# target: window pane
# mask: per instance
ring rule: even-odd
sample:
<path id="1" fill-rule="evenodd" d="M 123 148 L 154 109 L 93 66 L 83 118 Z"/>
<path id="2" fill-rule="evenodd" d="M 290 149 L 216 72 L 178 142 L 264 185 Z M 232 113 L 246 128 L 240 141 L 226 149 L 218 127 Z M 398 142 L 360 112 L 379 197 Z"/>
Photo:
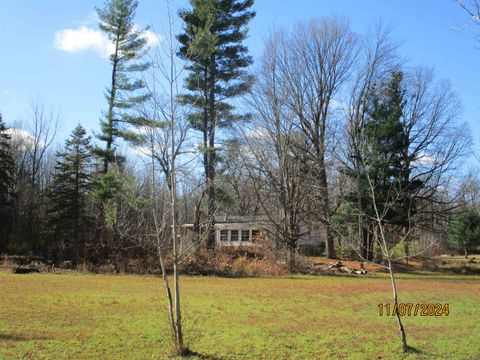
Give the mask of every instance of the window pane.
<path id="1" fill-rule="evenodd" d="M 231 230 L 230 235 L 230 241 L 236 241 L 240 240 L 238 238 L 238 230 Z"/>
<path id="2" fill-rule="evenodd" d="M 228 241 L 228 231 L 226 230 L 221 230 L 220 235 L 220 241 L 224 242 Z"/>
<path id="3" fill-rule="evenodd" d="M 252 241 L 256 239 L 255 238 L 259 236 L 260 234 L 259 230 L 252 230 Z"/>
<path id="4" fill-rule="evenodd" d="M 250 241 L 250 231 L 248 230 L 242 230 L 242 235 L 241 240 L 244 241 Z"/>

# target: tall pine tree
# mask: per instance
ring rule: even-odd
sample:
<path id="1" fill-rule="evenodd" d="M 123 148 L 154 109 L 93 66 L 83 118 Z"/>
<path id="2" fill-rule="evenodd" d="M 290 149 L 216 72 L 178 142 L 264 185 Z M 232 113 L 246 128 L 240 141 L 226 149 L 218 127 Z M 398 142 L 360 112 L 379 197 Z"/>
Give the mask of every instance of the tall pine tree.
<path id="1" fill-rule="evenodd" d="M 15 165 L 12 155 L 10 143 L 10 136 L 6 133 L 7 129 L 3 122 L 1 112 L 0 115 L 0 252 L 4 251 L 9 238 L 9 231 L 14 220 L 14 206 L 13 202 L 14 182 Z"/>
<path id="2" fill-rule="evenodd" d="M 414 160 L 410 151 L 411 140 L 409 132 L 404 123 L 405 91 L 403 84 L 403 74 L 399 72 L 392 72 L 388 85 L 383 88 L 378 89 L 372 100 L 371 108 L 369 112 L 370 118 L 366 125 L 366 136 L 369 144 L 367 158 L 365 162 L 369 169 L 369 175 L 383 195 L 383 199 L 379 199 L 382 203 L 391 204 L 385 220 L 392 224 L 404 229 L 411 225 L 413 219 L 416 214 L 415 193 L 425 185 L 421 179 L 412 180 L 412 164 Z M 395 197 L 393 201 L 390 197 Z"/>
<path id="3" fill-rule="evenodd" d="M 103 160 L 103 173 L 108 172 L 109 164 L 123 159 L 115 153 L 115 143 L 117 138 L 122 138 L 128 141 L 137 139 L 135 133 L 128 129 L 130 125 L 139 126 L 145 124 L 145 119 L 132 115 L 131 109 L 149 98 L 148 94 L 144 90 L 146 86 L 145 82 L 139 79 L 133 79 L 133 73 L 144 71 L 149 67 L 148 63 L 139 63 L 146 50 L 147 41 L 143 31 L 137 30 L 133 21 L 138 4 L 136 0 L 111 0 L 106 2 L 104 9 L 96 9 L 100 21 L 99 26 L 102 31 L 107 34 L 114 47 L 114 53 L 109 57 L 112 66 L 111 77 L 111 83 L 105 95 L 108 103 L 108 109 L 101 121 L 101 134 L 97 137 L 106 143 L 105 148 L 94 150 Z"/>
<path id="4" fill-rule="evenodd" d="M 365 125 L 366 147 L 366 153 L 364 157 L 364 165 L 368 172 L 370 179 L 375 185 L 377 201 L 380 208 L 380 213 L 384 213 L 383 205 L 389 207 L 387 218 L 388 222 L 397 223 L 401 221 L 398 206 L 391 207 L 393 199 L 399 196 L 398 191 L 403 191 L 402 184 L 404 173 L 402 153 L 405 145 L 409 141 L 402 124 L 403 108 L 405 104 L 402 86 L 403 73 L 393 72 L 387 84 L 382 84 L 372 95 L 368 112 L 369 117 Z"/>
<path id="5" fill-rule="evenodd" d="M 217 127 L 224 127 L 229 125 L 233 122 L 245 119 L 244 115 L 237 114 L 234 108 L 228 101 L 248 91 L 252 81 L 245 68 L 252 64 L 252 58 L 248 54 L 248 48 L 242 44 L 247 36 L 247 24 L 256 14 L 250 10 L 254 0 L 190 0 L 191 8 L 187 10 L 182 10 L 179 14 L 184 22 L 184 32 L 178 36 L 181 46 L 178 54 L 189 63 L 189 73 L 186 79 L 186 86 L 190 92 L 182 97 L 183 103 L 189 104 L 194 110 L 188 118 L 194 128 L 203 134 L 203 163 L 206 181 L 208 204 L 208 216 L 209 220 L 207 246 L 211 249 L 215 246 L 214 225 L 214 216 L 216 211 L 215 194 L 215 174 L 217 159 L 215 144 L 216 133 Z"/>
<path id="6" fill-rule="evenodd" d="M 78 261 L 83 255 L 84 243 L 87 239 L 91 218 L 88 212 L 89 193 L 92 185 L 91 177 L 92 153 L 91 138 L 86 136 L 86 130 L 79 124 L 66 142 L 64 151 L 56 154 L 58 158 L 51 188 L 48 215 L 48 224 L 56 243 L 57 247 L 63 258 Z"/>
<path id="7" fill-rule="evenodd" d="M 422 185 L 410 181 L 410 171 L 408 159 L 409 138 L 403 125 L 403 111 L 405 104 L 405 91 L 402 83 L 404 75 L 400 72 L 392 72 L 388 78 L 373 89 L 368 100 L 366 120 L 357 132 L 354 169 L 347 170 L 346 174 L 354 180 L 357 184 L 355 191 L 347 195 L 347 203 L 346 212 L 352 214 L 358 213 L 360 224 L 360 249 L 362 258 L 373 261 L 373 230 L 376 223 L 369 220 L 375 217 L 375 213 L 372 200 L 371 192 L 375 190 L 375 199 L 377 208 L 380 214 L 384 214 L 383 223 L 395 226 L 399 231 L 406 230 L 415 214 L 415 207 L 410 193 Z"/>

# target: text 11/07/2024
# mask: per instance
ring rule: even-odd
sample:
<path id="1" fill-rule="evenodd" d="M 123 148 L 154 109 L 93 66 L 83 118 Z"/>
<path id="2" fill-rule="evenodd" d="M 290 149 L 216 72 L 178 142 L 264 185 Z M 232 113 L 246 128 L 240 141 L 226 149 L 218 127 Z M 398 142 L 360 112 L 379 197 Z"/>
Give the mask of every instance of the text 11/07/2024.
<path id="1" fill-rule="evenodd" d="M 449 316 L 449 303 L 444 304 L 436 303 L 437 304 L 429 303 L 404 303 L 392 304 L 386 303 L 384 304 L 378 304 L 379 316 L 396 316 L 397 314 L 400 316 L 433 316 L 437 317 L 442 316 Z"/>

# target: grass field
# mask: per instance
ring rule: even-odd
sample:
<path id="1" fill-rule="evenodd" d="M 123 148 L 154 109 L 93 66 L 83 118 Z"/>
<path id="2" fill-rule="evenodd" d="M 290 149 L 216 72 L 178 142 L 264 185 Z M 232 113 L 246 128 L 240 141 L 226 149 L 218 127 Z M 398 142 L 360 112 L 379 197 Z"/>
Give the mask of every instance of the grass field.
<path id="1" fill-rule="evenodd" d="M 409 342 L 417 351 L 401 356 L 395 319 L 391 317 L 379 317 L 377 307 L 378 303 L 392 301 L 388 279 L 382 273 L 362 278 L 320 276 L 316 277 L 252 278 L 232 279 L 209 277 L 186 277 L 182 279 L 185 305 L 187 340 L 192 350 L 200 354 L 200 358 L 227 359 L 480 359 L 480 278 L 475 276 L 436 276 L 402 275 L 399 280 L 400 301 L 415 303 L 450 303 L 449 317 L 404 317 Z M 165 313 L 163 290 L 160 279 L 154 277 L 89 275 L 72 274 L 66 275 L 41 274 L 29 275 L 0 274 L 0 359 L 165 359 L 170 357 L 171 351 Z"/>

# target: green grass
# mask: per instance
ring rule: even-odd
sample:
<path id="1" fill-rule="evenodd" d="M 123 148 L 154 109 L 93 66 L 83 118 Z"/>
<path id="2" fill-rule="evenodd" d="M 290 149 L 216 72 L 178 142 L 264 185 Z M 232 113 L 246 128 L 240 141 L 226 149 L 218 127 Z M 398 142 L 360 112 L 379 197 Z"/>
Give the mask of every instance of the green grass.
<path id="1" fill-rule="evenodd" d="M 378 303 L 392 301 L 389 280 L 382 273 L 368 277 L 299 277 L 228 279 L 212 277 L 186 277 L 182 279 L 186 336 L 191 349 L 205 358 L 240 359 L 480 359 L 480 278 L 472 276 L 435 276 L 401 275 L 398 281 L 401 302 L 450 303 L 449 317 L 404 317 L 409 344 L 417 350 L 406 355 L 401 355 L 395 319 L 391 317 L 379 317 L 377 307 Z M 160 278 L 141 276 L 65 275 L 42 274 L 30 275 L 0 274 L 0 359 L 165 359 L 171 356 L 163 288 Z"/>

